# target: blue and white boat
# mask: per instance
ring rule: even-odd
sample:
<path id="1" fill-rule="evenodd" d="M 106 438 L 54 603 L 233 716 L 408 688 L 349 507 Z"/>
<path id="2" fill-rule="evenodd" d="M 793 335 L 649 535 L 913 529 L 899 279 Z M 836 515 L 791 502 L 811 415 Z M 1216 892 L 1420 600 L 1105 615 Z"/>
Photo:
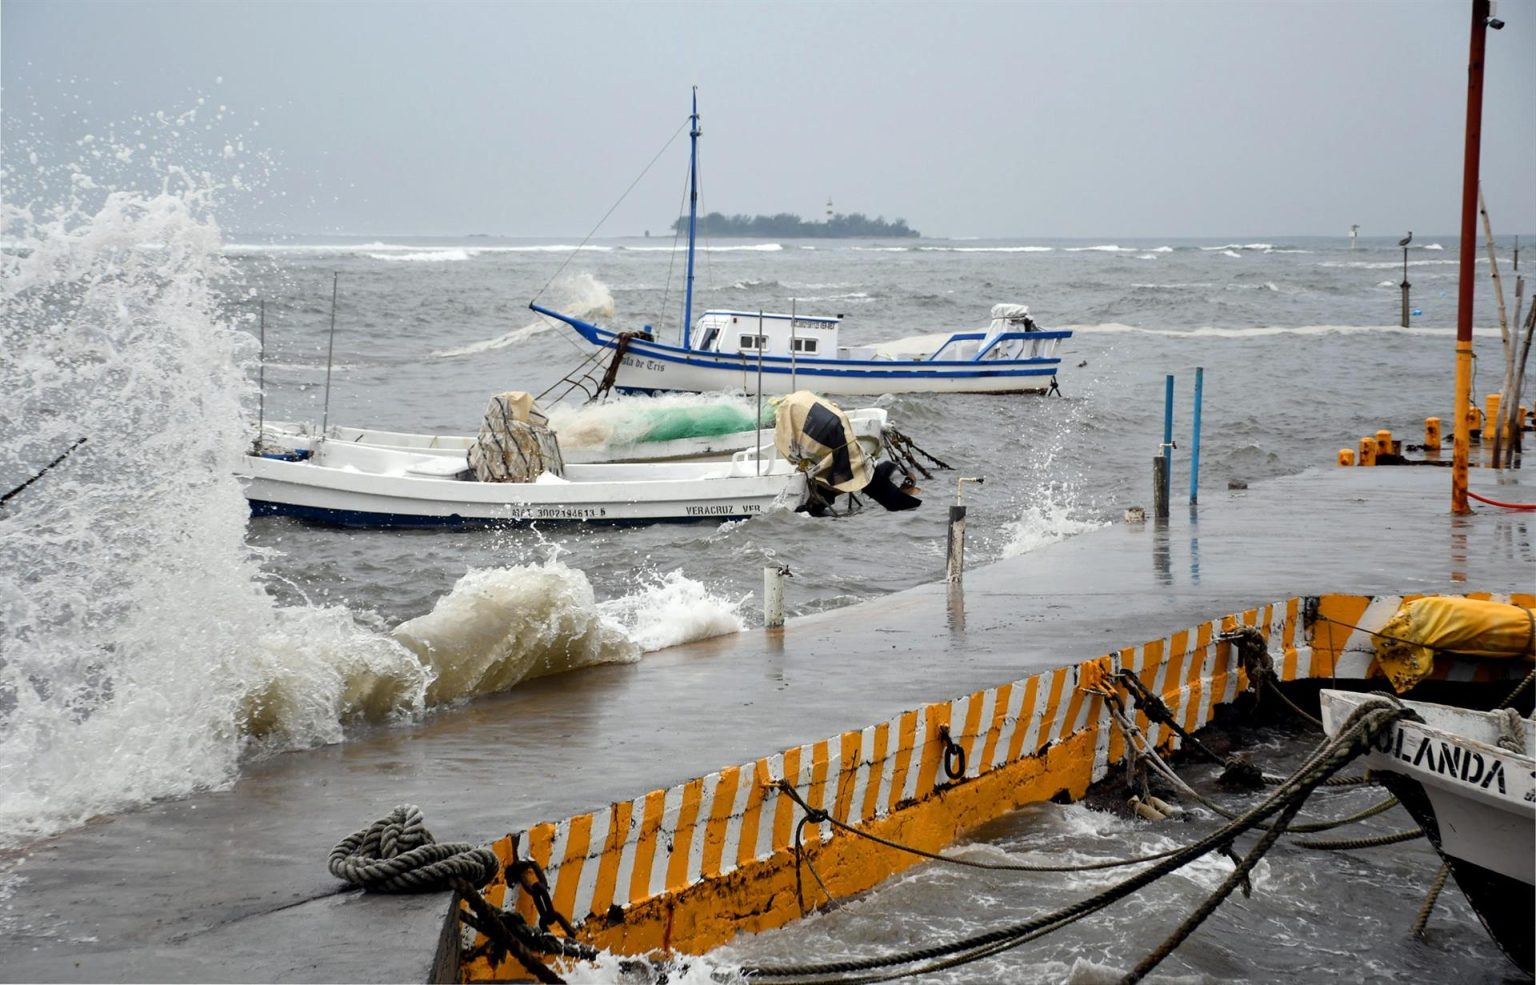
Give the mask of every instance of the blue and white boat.
<path id="1" fill-rule="evenodd" d="M 697 148 L 700 131 L 695 91 L 690 123 L 689 213 L 686 282 L 680 343 L 659 342 L 649 331 L 615 331 L 531 302 L 531 309 L 572 327 L 590 346 L 609 351 L 614 368 L 612 387 L 621 392 L 693 392 L 738 391 L 783 394 L 805 389 L 827 394 L 870 395 L 904 392 L 939 393 L 1001 393 L 1046 392 L 1054 388 L 1060 360 L 1056 349 L 1072 332 L 1039 330 L 1023 304 L 995 304 L 988 328 L 919 335 L 871 345 L 842 345 L 839 335 L 840 317 L 733 310 L 706 310 L 695 325 L 692 314 L 697 217 Z"/>

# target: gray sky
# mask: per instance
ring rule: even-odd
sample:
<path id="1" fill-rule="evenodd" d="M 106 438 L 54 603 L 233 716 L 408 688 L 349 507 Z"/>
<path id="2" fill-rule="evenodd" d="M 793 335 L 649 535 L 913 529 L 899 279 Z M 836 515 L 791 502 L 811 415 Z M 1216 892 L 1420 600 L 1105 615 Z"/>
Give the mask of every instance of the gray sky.
<path id="1" fill-rule="evenodd" d="M 580 236 L 592 228 L 685 120 L 690 85 L 701 87 L 703 208 L 728 212 L 793 212 L 819 219 L 829 195 L 838 211 L 901 218 L 937 236 L 1099 237 L 1344 235 L 1353 222 L 1367 235 L 1455 233 L 1459 221 L 1470 0 L 1224 2 L 794 3 L 189 2 L 2 0 L 0 46 L 6 170 L 26 170 L 30 150 L 77 155 L 79 137 L 135 116 L 203 107 L 178 146 L 232 144 L 237 160 L 268 172 L 262 190 L 233 198 L 220 217 L 226 229 L 310 233 Z M 1536 232 L 1536 0 L 1500 0 L 1504 31 L 1489 32 L 1482 175 L 1496 233 Z M 681 203 L 688 141 L 681 135 L 598 235 L 662 234 Z"/>

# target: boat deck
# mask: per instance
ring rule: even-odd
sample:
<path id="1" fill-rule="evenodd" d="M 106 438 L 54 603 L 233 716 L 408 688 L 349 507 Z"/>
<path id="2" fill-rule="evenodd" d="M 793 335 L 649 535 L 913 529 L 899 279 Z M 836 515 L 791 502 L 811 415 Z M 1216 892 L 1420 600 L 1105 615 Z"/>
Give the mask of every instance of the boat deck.
<path id="1" fill-rule="evenodd" d="M 1326 592 L 1405 593 L 1536 590 L 1536 516 L 1480 506 L 1471 517 L 1451 517 L 1446 468 L 1324 469 L 1239 491 L 1209 490 L 1197 514 L 1179 506 L 1169 523 L 1119 524 L 966 573 L 962 612 L 951 607 L 944 584 L 927 585 L 853 607 L 792 620 L 781 635 L 752 631 L 650 654 L 642 662 L 532 682 L 507 695 L 435 715 L 421 727 L 373 732 L 342 745 L 279 757 L 252 768 L 234 788 L 108 817 L 26 849 L 1 918 L 0 952 L 11 980 L 426 980 L 446 896 L 384 897 L 342 892 L 324 865 L 334 843 L 402 803 L 419 804 L 438 839 L 483 842 L 535 822 L 564 817 L 808 741 L 889 718 L 902 710 L 1091 657 L 1226 613 L 1292 596 Z M 1536 478 L 1472 471 L 1472 489 L 1505 501 L 1536 502 Z"/>

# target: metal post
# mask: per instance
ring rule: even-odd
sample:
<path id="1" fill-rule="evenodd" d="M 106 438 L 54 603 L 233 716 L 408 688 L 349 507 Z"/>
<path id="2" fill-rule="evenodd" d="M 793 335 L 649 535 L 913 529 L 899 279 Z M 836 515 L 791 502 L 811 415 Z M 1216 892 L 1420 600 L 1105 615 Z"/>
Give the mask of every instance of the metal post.
<path id="1" fill-rule="evenodd" d="M 949 514 L 946 574 L 946 581 L 951 584 L 961 582 L 963 574 L 966 517 L 967 507 L 957 504 L 949 507 Z"/>
<path id="2" fill-rule="evenodd" d="M 763 569 L 765 629 L 781 629 L 785 623 L 784 610 L 784 577 L 788 572 L 788 568 L 781 566 L 765 566 Z"/>
<path id="3" fill-rule="evenodd" d="M 681 331 L 682 346 L 685 350 L 691 348 L 691 312 L 693 297 L 698 194 L 697 183 L 698 138 L 700 133 L 697 105 L 697 87 L 694 86 L 692 96 L 692 111 L 690 117 L 690 137 L 691 141 L 689 179 L 689 233 L 687 251 L 684 323 Z"/>
<path id="4" fill-rule="evenodd" d="M 983 477 L 962 477 L 957 480 L 957 492 L 955 504 L 950 507 L 949 516 L 946 574 L 946 581 L 952 585 L 957 584 L 962 580 L 964 565 L 964 554 L 966 515 L 967 508 L 962 504 L 963 484 L 969 482 L 981 484 L 985 481 Z"/>
<path id="5" fill-rule="evenodd" d="M 333 290 L 327 360 L 322 424 L 318 438 L 323 443 L 328 430 L 328 411 L 330 395 L 333 358 L 339 272 L 333 272 Z"/>
<path id="6" fill-rule="evenodd" d="M 1203 382 L 1203 368 L 1197 367 L 1195 376 L 1192 433 L 1190 481 L 1190 494 L 1189 501 L 1191 505 L 1198 504 L 1198 484 Z"/>
<path id="7" fill-rule="evenodd" d="M 1163 441 L 1161 449 L 1163 465 L 1161 476 L 1161 487 L 1159 492 L 1162 508 L 1156 515 L 1162 519 L 1168 516 L 1167 505 L 1169 501 L 1172 461 L 1172 452 L 1174 448 L 1173 431 L 1174 376 L 1170 374 L 1165 377 L 1165 415 Z"/>
<path id="8" fill-rule="evenodd" d="M 763 327 L 763 313 L 760 309 L 757 331 L 756 343 L 757 353 L 757 386 L 756 419 L 760 430 L 761 424 L 762 384 L 762 370 L 763 350 L 765 346 L 765 337 Z M 762 475 L 762 448 L 760 440 L 756 448 L 757 463 L 756 473 Z"/>
<path id="9" fill-rule="evenodd" d="M 1408 246 L 1403 246 L 1403 278 L 1400 285 L 1401 295 L 1401 327 L 1406 328 L 1410 327 L 1410 284 L 1408 280 L 1407 265 Z"/>
<path id="10" fill-rule="evenodd" d="M 1169 519 L 1169 461 L 1163 457 L 1156 457 L 1153 461 L 1153 473 L 1154 515 L 1155 519 L 1164 520 Z"/>
<path id="11" fill-rule="evenodd" d="M 791 368 L 791 392 L 797 391 L 797 357 L 795 349 L 795 344 L 797 340 L 796 328 L 797 300 L 792 298 L 791 307 L 790 346 Z"/>
<path id="12" fill-rule="evenodd" d="M 1468 406 L 1471 401 L 1473 293 L 1475 279 L 1476 233 L 1476 206 L 1480 167 L 1480 142 L 1484 59 L 1487 23 L 1490 12 L 1489 0 L 1472 0 L 1467 102 L 1459 266 L 1454 406 L 1455 416 L 1452 477 L 1452 514 L 1467 514 L 1471 512 L 1467 499 L 1469 444 Z"/>
<path id="13" fill-rule="evenodd" d="M 264 298 L 259 303 L 259 352 L 258 375 L 259 398 L 258 411 L 258 431 L 255 450 L 259 454 L 264 430 L 264 380 L 265 334 Z"/>

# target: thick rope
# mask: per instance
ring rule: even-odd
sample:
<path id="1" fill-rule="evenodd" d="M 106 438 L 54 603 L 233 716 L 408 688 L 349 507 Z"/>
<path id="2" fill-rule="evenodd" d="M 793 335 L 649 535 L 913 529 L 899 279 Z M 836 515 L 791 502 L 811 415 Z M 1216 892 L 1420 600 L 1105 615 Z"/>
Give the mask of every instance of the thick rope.
<path id="1" fill-rule="evenodd" d="M 777 786 L 779 790 L 806 811 L 806 819 L 813 823 L 827 822 L 837 829 L 886 847 L 938 862 L 981 870 L 1047 873 L 1093 871 L 1134 865 L 1161 860 L 1178 853 L 1181 848 L 1135 858 L 1073 865 L 1039 865 L 1023 863 L 993 863 L 977 861 L 920 849 L 884 838 L 850 825 L 809 806 L 791 783 L 780 780 Z"/>
<path id="2" fill-rule="evenodd" d="M 437 843 L 425 826 L 420 809 L 414 805 L 401 805 L 383 818 L 345 838 L 330 852 L 328 869 L 335 877 L 374 892 L 425 892 L 449 889 L 454 880 L 461 879 L 477 887 L 488 883 L 499 871 L 499 861 L 491 849 L 463 843 Z"/>
<path id="3" fill-rule="evenodd" d="M 917 949 L 900 954 L 826 963 L 777 966 L 744 966 L 740 971 L 745 977 L 788 978 L 855 973 L 968 953 L 971 960 L 1021 944 L 1034 935 L 1060 927 L 1100 910 L 1211 851 L 1230 845 L 1234 838 L 1283 810 L 1287 816 L 1273 826 L 1273 838 L 1288 827 L 1289 818 L 1317 785 L 1369 748 L 1376 734 L 1394 722 L 1411 714 L 1410 710 L 1382 699 L 1361 704 L 1350 716 L 1337 735 L 1325 741 L 1286 784 L 1241 817 L 1154 866 L 1102 892 L 1050 914 L 949 943 Z M 881 978 L 853 979 L 872 982 Z"/>
<path id="4" fill-rule="evenodd" d="M 1233 820 L 1240 816 L 1211 800 L 1192 787 L 1170 766 L 1160 757 L 1139 727 L 1125 715 L 1119 701 L 1112 696 L 1107 705 L 1112 719 L 1120 726 L 1129 746 L 1174 787 L 1222 817 Z M 1292 824 L 1290 830 L 1296 833 L 1315 833 L 1332 829 L 1377 815 L 1397 805 L 1397 798 L 1389 798 L 1353 814 L 1340 819 Z"/>
<path id="5" fill-rule="evenodd" d="M 1419 939 L 1423 939 L 1429 918 L 1451 872 L 1450 864 L 1443 864 L 1437 872 L 1427 896 L 1418 913 L 1411 931 L 1412 936 Z"/>

